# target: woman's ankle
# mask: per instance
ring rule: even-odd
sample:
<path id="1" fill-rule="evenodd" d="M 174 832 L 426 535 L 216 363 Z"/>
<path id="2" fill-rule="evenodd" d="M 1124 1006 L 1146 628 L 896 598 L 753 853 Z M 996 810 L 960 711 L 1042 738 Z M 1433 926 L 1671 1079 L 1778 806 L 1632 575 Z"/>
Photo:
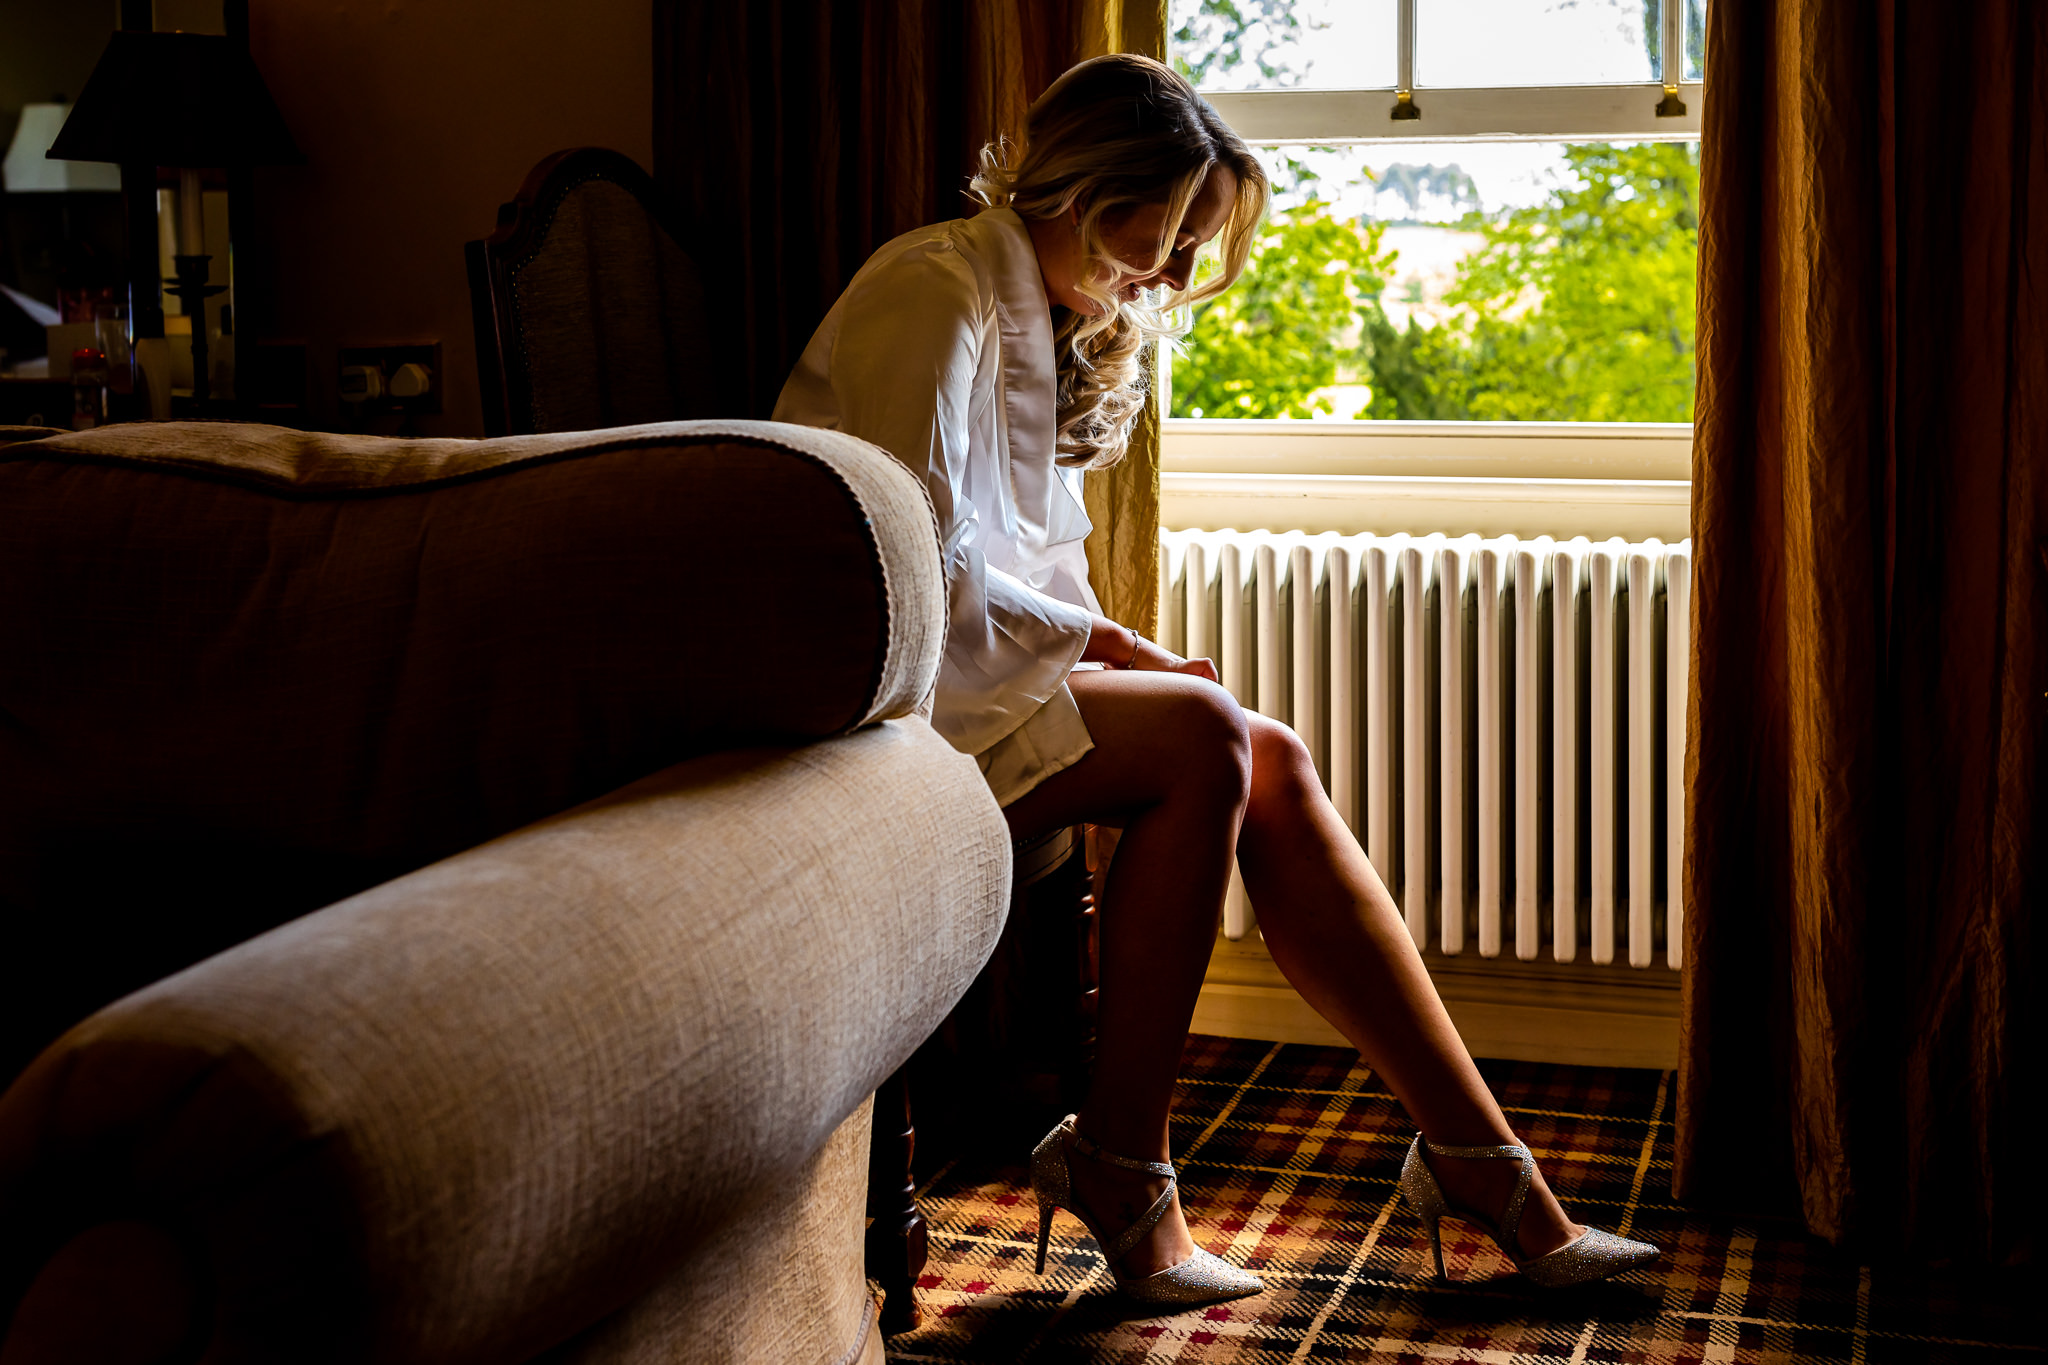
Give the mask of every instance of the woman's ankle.
<path id="1" fill-rule="evenodd" d="M 1082 1207 L 1077 1209 L 1100 1235 L 1104 1250 L 1127 1229 L 1143 1219 L 1167 1187 L 1169 1178 L 1154 1173 L 1133 1170 L 1090 1158 L 1072 1149 L 1068 1168 L 1074 1197 Z M 1177 1264 L 1191 1254 L 1195 1247 L 1175 1197 L 1154 1226 L 1118 1260 L 1116 1269 L 1127 1276 L 1142 1277 Z"/>
<path id="2" fill-rule="evenodd" d="M 1076 1115 L 1075 1134 L 1098 1154 L 1109 1154 L 1129 1160 L 1171 1163 L 1170 1147 L 1165 1124 L 1118 1122 L 1119 1116 L 1095 1111 L 1093 1106 L 1084 1106 Z M 1098 1158 L 1099 1164 L 1112 1164 Z M 1083 1154 L 1077 1145 L 1076 1155 Z"/>
<path id="3" fill-rule="evenodd" d="M 1502 1158 L 1458 1158 L 1431 1151 L 1428 1163 L 1452 1208 L 1480 1220 L 1490 1229 L 1497 1227 L 1520 1179 L 1520 1162 Z M 1517 1254 L 1526 1257 L 1544 1254 L 1573 1240 L 1583 1229 L 1568 1218 L 1538 1169 L 1525 1199 L 1515 1236 Z"/>

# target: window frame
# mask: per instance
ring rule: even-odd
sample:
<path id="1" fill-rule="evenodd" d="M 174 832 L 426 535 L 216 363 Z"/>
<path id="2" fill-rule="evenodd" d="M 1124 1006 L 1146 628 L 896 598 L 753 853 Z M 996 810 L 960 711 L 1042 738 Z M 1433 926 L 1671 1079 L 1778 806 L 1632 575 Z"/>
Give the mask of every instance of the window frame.
<path id="1" fill-rule="evenodd" d="M 1452 517 L 1444 523 L 1491 534 L 1519 534 L 1546 517 L 1564 516 L 1575 532 L 1673 540 L 1686 534 L 1692 423 L 1313 421 L 1170 418 L 1170 365 L 1162 354 L 1158 367 L 1163 525 L 1211 525 L 1187 517 L 1223 515 L 1310 530 L 1370 531 L 1416 529 L 1415 518 Z M 1487 87 L 1419 87 L 1412 82 L 1416 0 L 1396 0 L 1398 86 L 1387 88 L 1201 92 L 1222 118 L 1250 144 L 1340 145 L 1505 141 L 1698 141 L 1704 119 L 1705 82 Z M 1685 4 L 1666 1 L 1659 50 L 1681 51 Z"/>
<path id="2" fill-rule="evenodd" d="M 1704 83 L 1681 83 L 1674 91 L 1686 112 L 1661 116 L 1654 111 L 1668 93 L 1662 84 L 1631 84 L 1483 87 L 1423 87 L 1411 92 L 1414 117 L 1396 120 L 1400 91 L 1394 88 L 1334 90 L 1202 91 L 1202 96 L 1243 139 L 1252 144 L 1288 143 L 1326 145 L 1471 141 L 1697 141 L 1704 108 Z"/>

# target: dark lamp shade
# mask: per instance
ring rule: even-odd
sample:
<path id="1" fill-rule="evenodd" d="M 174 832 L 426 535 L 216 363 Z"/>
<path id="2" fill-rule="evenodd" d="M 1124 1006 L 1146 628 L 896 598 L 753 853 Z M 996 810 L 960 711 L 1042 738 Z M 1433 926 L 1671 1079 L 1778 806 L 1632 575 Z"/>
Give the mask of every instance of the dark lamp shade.
<path id="1" fill-rule="evenodd" d="M 53 159 L 204 168 L 296 163 L 304 160 L 249 54 L 227 36 L 169 32 L 116 31 L 47 155 Z"/>

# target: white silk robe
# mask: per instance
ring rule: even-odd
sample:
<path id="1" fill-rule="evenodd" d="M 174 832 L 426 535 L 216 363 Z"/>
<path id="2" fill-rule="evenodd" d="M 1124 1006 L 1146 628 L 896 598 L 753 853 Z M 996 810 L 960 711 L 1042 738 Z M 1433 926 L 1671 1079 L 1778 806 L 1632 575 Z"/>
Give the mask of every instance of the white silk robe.
<path id="1" fill-rule="evenodd" d="M 871 256 L 819 327 L 781 392 L 774 419 L 849 432 L 888 450 L 925 483 L 937 517 L 949 594 L 949 631 L 931 722 L 956 748 L 978 757 L 999 800 L 1006 803 L 1093 747 L 1064 682 L 1084 651 L 1098 604 L 1088 584 L 1084 540 L 1092 528 L 1081 503 L 1081 473 L 1054 464 L 1056 378 L 1050 308 L 1031 241 L 1017 214 L 990 209 L 973 218 L 937 224 L 895 238 Z"/>

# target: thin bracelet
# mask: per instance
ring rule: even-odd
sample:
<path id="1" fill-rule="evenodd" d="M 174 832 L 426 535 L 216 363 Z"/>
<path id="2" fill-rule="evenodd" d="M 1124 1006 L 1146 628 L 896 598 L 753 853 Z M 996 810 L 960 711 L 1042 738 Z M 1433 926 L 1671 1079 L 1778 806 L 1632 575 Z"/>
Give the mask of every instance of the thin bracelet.
<path id="1" fill-rule="evenodd" d="M 1134 628 L 1126 626 L 1132 636 L 1132 650 L 1130 660 L 1122 667 L 1127 670 L 1134 669 L 1138 659 L 1142 642 L 1142 638 Z"/>

